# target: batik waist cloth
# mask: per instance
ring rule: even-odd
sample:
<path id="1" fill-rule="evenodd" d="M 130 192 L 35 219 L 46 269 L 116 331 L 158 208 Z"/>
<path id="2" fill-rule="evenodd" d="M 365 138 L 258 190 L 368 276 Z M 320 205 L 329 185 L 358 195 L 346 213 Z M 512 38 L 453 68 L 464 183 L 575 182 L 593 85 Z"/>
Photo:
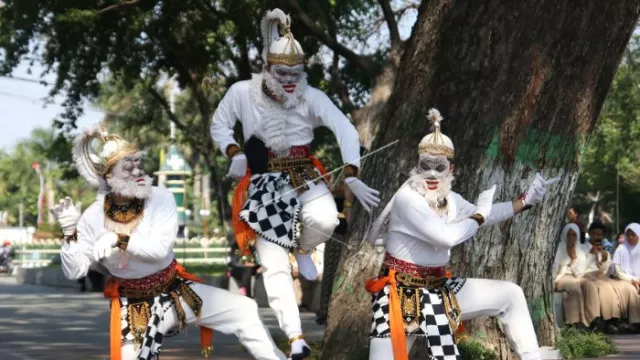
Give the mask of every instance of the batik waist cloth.
<path id="1" fill-rule="evenodd" d="M 428 349 L 431 359 L 444 360 L 453 360 L 460 359 L 456 343 L 455 333 L 461 321 L 461 313 L 456 298 L 456 294 L 462 287 L 467 279 L 458 277 L 446 278 L 445 267 L 432 267 L 422 266 L 394 258 L 387 254 L 380 272 L 380 278 L 393 273 L 395 280 L 395 287 L 400 303 L 400 312 L 397 316 L 403 319 L 404 331 L 406 335 L 427 337 Z M 389 303 L 392 286 L 386 285 L 381 291 L 372 294 L 372 322 L 370 336 L 383 338 L 392 336 L 389 320 Z"/>
<path id="2" fill-rule="evenodd" d="M 299 218 L 301 204 L 297 197 L 298 193 L 303 192 L 309 189 L 308 182 L 320 183 L 326 181 L 316 168 L 305 146 L 291 148 L 289 157 L 270 157 L 266 173 L 252 174 L 248 190 L 247 199 L 239 215 L 240 219 L 245 222 L 258 234 L 267 240 L 288 248 L 297 247 L 301 229 Z"/>
<path id="3" fill-rule="evenodd" d="M 186 315 L 180 299 L 184 301 L 198 318 L 202 307 L 202 301 L 190 286 L 193 282 L 180 278 L 177 274 L 175 259 L 168 267 L 156 273 L 140 279 L 118 279 L 119 283 L 120 300 L 121 308 L 122 340 L 133 342 L 136 350 L 140 352 L 137 359 L 150 360 L 161 351 L 163 337 L 176 335 L 186 327 Z M 164 323 L 165 313 L 175 310 L 178 321 L 178 325 L 170 328 Z"/>

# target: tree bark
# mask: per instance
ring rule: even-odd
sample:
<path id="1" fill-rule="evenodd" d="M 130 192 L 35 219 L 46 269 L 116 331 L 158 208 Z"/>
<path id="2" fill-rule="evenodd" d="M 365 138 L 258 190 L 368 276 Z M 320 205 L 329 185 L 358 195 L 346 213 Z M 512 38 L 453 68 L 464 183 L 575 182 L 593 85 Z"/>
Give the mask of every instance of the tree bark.
<path id="1" fill-rule="evenodd" d="M 481 231 L 477 237 L 456 249 L 452 258 L 454 272 L 463 276 L 509 280 L 518 283 L 524 290 L 541 345 L 552 345 L 554 336 L 550 295 L 552 290 L 550 267 L 564 213 L 577 179 L 579 154 L 593 128 L 621 56 L 640 14 L 640 4 L 635 0 L 564 2 L 551 1 L 517 2 L 505 0 L 469 1 L 434 0 L 421 3 L 416 23 L 398 67 L 392 93 L 375 120 L 378 124 L 373 150 L 400 138 L 399 144 L 365 160 L 362 174 L 365 183 L 381 191 L 384 205 L 393 195 L 416 162 L 418 143 L 429 129 L 425 115 L 430 107 L 437 107 L 444 115 L 443 132 L 451 137 L 456 147 L 456 190 L 473 202 L 481 190 L 497 184 L 496 201 L 508 201 L 526 189 L 536 170 L 548 177 L 561 176 L 562 181 L 551 188 L 544 203 L 500 225 Z M 334 287 L 322 359 L 366 359 L 370 321 L 370 296 L 363 287 L 366 280 L 376 275 L 383 257 L 367 243 L 350 251 L 344 248 Z M 502 358 L 510 357 L 503 337 L 492 322 L 470 323 L 472 333 L 500 351 Z M 370 218 L 357 206 L 349 239 L 352 244 L 359 244 L 365 233 Z"/>

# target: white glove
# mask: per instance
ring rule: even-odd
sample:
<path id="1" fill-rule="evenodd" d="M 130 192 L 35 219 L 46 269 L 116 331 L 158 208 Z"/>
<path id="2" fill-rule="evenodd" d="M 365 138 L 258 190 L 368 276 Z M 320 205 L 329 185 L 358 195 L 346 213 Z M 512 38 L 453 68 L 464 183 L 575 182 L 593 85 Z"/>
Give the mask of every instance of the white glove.
<path id="1" fill-rule="evenodd" d="M 548 180 L 544 179 L 540 174 L 541 173 L 536 173 L 533 181 L 525 193 L 524 197 L 523 202 L 525 206 L 532 206 L 540 203 L 543 199 L 546 193 L 549 186 L 558 182 L 562 179 L 558 177 Z"/>
<path id="2" fill-rule="evenodd" d="M 476 204 L 476 213 L 481 215 L 485 221 L 489 218 L 493 204 L 493 200 L 496 188 L 494 184 L 490 189 L 483 191 L 478 197 Z"/>
<path id="3" fill-rule="evenodd" d="M 366 211 L 370 213 L 372 207 L 376 207 L 380 204 L 379 191 L 376 190 L 369 187 L 356 177 L 349 177 L 345 179 L 345 182 L 354 195 L 359 201 L 365 209 Z"/>
<path id="4" fill-rule="evenodd" d="M 94 245 L 94 258 L 97 263 L 101 260 L 110 256 L 112 251 L 113 250 L 118 239 L 117 233 L 110 232 L 101 236 L 98 240 Z"/>
<path id="5" fill-rule="evenodd" d="M 75 232 L 78 221 L 81 215 L 80 208 L 81 204 L 77 203 L 74 207 L 71 197 L 66 197 L 65 199 L 61 199 L 58 205 L 49 210 L 50 212 L 59 223 L 62 229 L 63 235 L 67 236 L 71 236 Z"/>
<path id="6" fill-rule="evenodd" d="M 240 179 L 244 177 L 246 173 L 247 169 L 247 157 L 243 154 L 236 154 L 233 158 L 228 172 L 226 176 L 231 177 L 235 179 Z"/>

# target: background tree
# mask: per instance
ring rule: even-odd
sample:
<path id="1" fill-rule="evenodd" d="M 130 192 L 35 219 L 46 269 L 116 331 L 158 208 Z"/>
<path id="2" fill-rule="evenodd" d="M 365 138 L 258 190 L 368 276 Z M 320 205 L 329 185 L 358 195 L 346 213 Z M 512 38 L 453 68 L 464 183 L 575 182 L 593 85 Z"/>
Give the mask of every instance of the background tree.
<path id="1" fill-rule="evenodd" d="M 0 152 L 0 209 L 9 213 L 9 224 L 18 226 L 19 222 L 20 202 L 23 204 L 24 226 L 35 226 L 38 214 L 37 205 L 39 190 L 39 179 L 32 166 L 35 162 L 39 163 L 46 179 L 50 179 L 56 194 L 56 200 L 68 196 L 73 197 L 75 201 L 79 201 L 85 206 L 89 205 L 95 197 L 95 191 L 82 180 L 78 178 L 76 173 L 70 169 L 71 153 L 70 149 L 71 144 L 64 134 L 57 135 L 53 128 L 47 129 L 34 129 L 29 138 L 18 142 L 12 152 Z"/>
<path id="2" fill-rule="evenodd" d="M 486 2 L 454 2 L 444 0 L 422 2 L 415 25 L 400 60 L 392 92 L 377 120 L 379 124 L 373 149 L 402 138 L 392 149 L 369 159 L 362 175 L 365 182 L 382 191 L 383 201 L 388 201 L 415 163 L 417 145 L 429 127 L 424 115 L 429 107 L 437 107 L 444 115 L 443 131 L 456 143 L 456 190 L 472 201 L 480 191 L 498 183 L 497 199 L 505 201 L 524 191 L 536 170 L 548 177 L 561 176 L 562 181 L 551 189 L 544 204 L 499 226 L 481 231 L 477 237 L 454 251 L 453 262 L 454 272 L 464 276 L 512 280 L 521 285 L 530 304 L 531 313 L 541 345 L 553 344 L 554 334 L 550 296 L 552 292 L 550 268 L 559 228 L 577 179 L 579 153 L 592 130 L 619 61 L 640 14 L 640 5 L 636 1 L 588 2 L 579 5 L 546 1 L 527 3 L 495 0 Z M 323 353 L 325 359 L 358 359 L 366 357 L 367 334 L 370 326 L 370 295 L 362 288 L 366 279 L 376 275 L 382 259 L 371 246 L 364 245 L 353 251 L 344 251 L 330 309 Z M 504 359 L 509 356 L 505 340 L 493 323 L 482 320 L 470 323 L 469 332 L 496 347 Z M 360 242 L 368 224 L 367 215 L 356 213 L 350 242 Z"/>
<path id="3" fill-rule="evenodd" d="M 32 53 L 59 75 L 54 93 L 64 90 L 68 96 L 67 125 L 72 126 L 82 98 L 94 99 L 106 74 L 122 81 L 129 90 L 142 81 L 151 92 L 164 74 L 178 77 L 181 88 L 192 94 L 200 120 L 190 127 L 171 113 L 167 114 L 183 133 L 198 140 L 198 152 L 214 154 L 207 128 L 216 99 L 214 82 L 225 88 L 238 79 L 245 79 L 260 68 L 258 22 L 268 8 L 279 6 L 294 15 L 294 31 L 310 56 L 310 82 L 331 93 L 334 99 L 352 116 L 366 148 L 375 140 L 372 150 L 399 138 L 403 140 L 391 150 L 367 159 L 363 173 L 366 181 L 382 191 L 387 201 L 414 164 L 416 144 L 428 129 L 424 116 L 428 107 L 437 106 L 447 118 L 444 127 L 457 144 L 457 190 L 470 199 L 494 182 L 503 183 L 498 195 L 504 200 L 522 191 L 535 170 L 543 170 L 546 175 L 563 175 L 563 182 L 555 188 L 545 205 L 500 227 L 482 232 L 479 238 L 456 253 L 457 270 L 464 275 L 510 279 L 522 284 L 531 304 L 541 342 L 549 343 L 553 336 L 548 299 L 551 286 L 533 275 L 547 273 L 560 221 L 576 180 L 578 154 L 592 128 L 640 9 L 636 1 L 622 0 L 559 5 L 549 0 L 530 4 L 497 0 L 484 2 L 356 0 L 342 1 L 162 1 L 158 0 L 61 2 L 9 1 L 0 9 L 0 46 L 5 52 L 0 71 L 8 74 L 22 58 Z M 363 247 L 343 253 L 336 289 L 330 315 L 325 346 L 332 359 L 354 359 L 363 354 L 369 323 L 369 297 L 362 288 L 365 279 L 375 274 L 381 259 L 373 249 Z M 409 39 L 402 40 L 399 22 L 411 10 L 419 14 Z M 351 240 L 355 244 L 363 235 L 368 218 L 356 213 Z M 379 27 L 389 36 L 365 47 L 355 44 Z M 213 155 L 203 157 L 212 170 L 217 170 Z M 155 96 L 161 109 L 168 110 L 166 98 Z M 489 341 L 499 338 L 494 329 L 485 333 Z M 378 174 L 399 174 L 396 178 Z"/>
<path id="4" fill-rule="evenodd" d="M 625 225 L 637 219 L 636 214 L 640 213 L 640 152 L 640 92 L 640 35 L 635 35 L 631 40 L 624 54 L 599 118 L 597 126 L 581 159 L 581 173 L 576 189 L 575 204 L 586 210 L 590 205 L 587 194 L 601 192 L 600 203 L 604 211 L 617 218 L 616 204 L 620 205 L 618 222 L 621 228 L 616 229 L 614 219 L 613 235 L 624 230 Z M 620 170 L 619 195 L 617 191 L 618 165 Z"/>

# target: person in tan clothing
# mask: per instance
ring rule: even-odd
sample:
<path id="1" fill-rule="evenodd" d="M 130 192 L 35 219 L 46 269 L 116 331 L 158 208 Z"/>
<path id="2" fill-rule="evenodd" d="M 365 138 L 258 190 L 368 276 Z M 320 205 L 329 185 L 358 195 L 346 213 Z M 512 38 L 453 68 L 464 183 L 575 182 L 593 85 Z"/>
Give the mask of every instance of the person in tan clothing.
<path id="1" fill-rule="evenodd" d="M 587 281 L 593 282 L 596 286 L 598 290 L 598 294 L 600 310 L 600 316 L 594 319 L 591 324 L 593 328 L 604 330 L 608 333 L 615 333 L 619 332 L 619 321 L 626 312 L 626 304 L 629 302 L 623 300 L 628 297 L 623 287 L 615 280 L 608 276 L 610 260 L 609 254 L 604 248 L 602 242 L 604 234 L 604 224 L 597 222 L 593 222 L 589 227 L 589 242 L 584 243 L 591 246 L 584 249 L 588 249 L 587 258 L 587 267 L 583 278 Z"/>
<path id="2" fill-rule="evenodd" d="M 584 280 L 582 276 L 586 268 L 586 255 L 580 244 L 580 229 L 576 224 L 572 223 L 566 225 L 562 231 L 560 244 L 559 244 L 553 266 L 554 276 L 554 287 L 556 291 L 565 292 L 563 299 L 563 309 L 566 324 L 573 326 L 579 329 L 586 329 L 593 320 L 600 315 L 600 310 L 597 287 L 593 282 Z"/>
<path id="3" fill-rule="evenodd" d="M 632 223 L 625 229 L 625 240 L 623 244 L 619 246 L 614 255 L 613 260 L 610 266 L 610 273 L 615 279 L 616 290 L 620 299 L 622 309 L 628 316 L 631 331 L 636 332 L 640 332 L 640 296 L 638 293 L 640 289 L 640 283 L 639 279 L 640 273 L 640 246 L 638 246 L 638 233 L 640 233 L 640 224 Z"/>

